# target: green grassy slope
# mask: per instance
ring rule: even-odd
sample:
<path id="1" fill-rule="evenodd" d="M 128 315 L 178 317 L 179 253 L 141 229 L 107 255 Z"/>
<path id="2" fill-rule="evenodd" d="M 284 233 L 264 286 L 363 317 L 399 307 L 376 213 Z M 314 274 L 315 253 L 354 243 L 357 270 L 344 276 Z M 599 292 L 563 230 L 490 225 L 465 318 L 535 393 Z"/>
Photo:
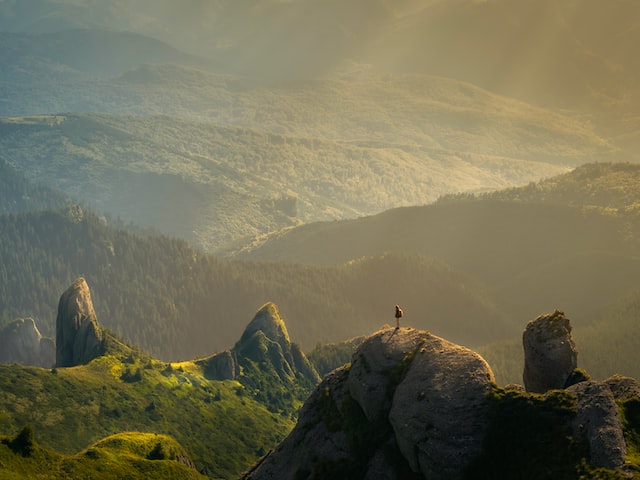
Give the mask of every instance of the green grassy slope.
<path id="1" fill-rule="evenodd" d="M 24 455 L 8 446 L 15 438 L 7 437 L 0 439 L 0 478 L 7 480 L 31 479 L 52 480 L 91 478 L 97 480 L 106 480 L 126 478 L 133 480 L 153 478 L 169 480 L 197 480 L 209 478 L 201 474 L 193 468 L 180 462 L 188 461 L 188 455 L 180 445 L 169 436 L 137 432 L 129 432 L 114 435 L 101 440 L 85 450 L 73 455 L 63 455 L 52 449 L 41 447 L 35 441 L 29 454 Z"/>
<path id="2" fill-rule="evenodd" d="M 127 356 L 109 355 L 97 358 L 86 366 L 49 370 L 11 365 L 0 365 L 0 406 L 0 431 L 7 434 L 15 432 L 28 423 L 33 425 L 36 441 L 45 447 L 69 455 L 88 448 L 73 468 L 86 468 L 87 463 L 105 461 L 115 455 L 126 464 L 128 456 L 111 451 L 123 443 L 112 439 L 89 447 L 103 437 L 126 431 L 135 431 L 171 435 L 186 449 L 197 468 L 212 477 L 233 478 L 250 465 L 267 450 L 277 444 L 292 427 L 291 410 L 284 414 L 271 412 L 262 404 L 255 401 L 252 392 L 237 381 L 211 381 L 206 378 L 201 367 L 192 362 L 167 364 L 133 352 Z M 140 434 L 130 442 L 149 444 L 152 440 Z M 137 446 L 138 450 L 146 450 L 146 446 Z M 131 453 L 140 456 L 140 451 Z"/>

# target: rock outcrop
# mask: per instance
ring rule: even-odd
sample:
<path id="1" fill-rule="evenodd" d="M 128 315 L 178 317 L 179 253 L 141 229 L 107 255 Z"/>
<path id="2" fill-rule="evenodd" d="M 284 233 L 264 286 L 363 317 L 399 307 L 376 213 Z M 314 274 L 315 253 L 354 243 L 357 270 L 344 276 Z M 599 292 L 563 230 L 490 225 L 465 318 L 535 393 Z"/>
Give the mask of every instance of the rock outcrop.
<path id="1" fill-rule="evenodd" d="M 13 321 L 0 331 L 0 363 L 18 363 L 26 365 L 48 368 L 52 367 L 55 363 L 55 348 L 53 340 L 43 337 L 37 327 L 33 319 L 27 318 Z"/>
<path id="2" fill-rule="evenodd" d="M 234 351 L 230 350 L 225 350 L 197 362 L 204 367 L 204 372 L 206 377 L 212 380 L 232 380 L 237 378 L 240 373 L 240 367 Z"/>
<path id="3" fill-rule="evenodd" d="M 493 387 L 493 374 L 485 361 L 474 352 L 423 331 L 403 328 L 383 330 L 366 339 L 354 354 L 352 364 L 338 369 L 326 376 L 300 411 L 298 424 L 287 438 L 246 477 L 251 479 L 338 478 L 403 478 L 421 476 L 431 479 L 461 478 L 464 469 L 481 448 L 486 420 L 485 411 L 488 407 L 488 394 Z"/>
<path id="4" fill-rule="evenodd" d="M 572 373 L 577 367 L 577 350 L 571 335 L 571 328 L 569 320 L 565 317 L 564 313 L 557 310 L 551 314 L 543 315 L 528 323 L 523 334 L 524 360 L 523 380 L 526 391 L 531 392 L 543 393 L 552 389 L 563 389 Z"/>
<path id="5" fill-rule="evenodd" d="M 265 369 L 274 371 L 282 382 L 293 382 L 297 380 L 305 380 L 315 386 L 320 380 L 318 373 L 297 344 L 291 342 L 286 326 L 275 304 L 269 302 L 260 308 L 245 330 L 241 338 L 234 347 L 232 351 L 241 366 L 248 361 L 263 365 Z"/>
<path id="6" fill-rule="evenodd" d="M 489 366 L 477 353 L 434 336 L 430 335 L 418 349 L 403 380 L 396 388 L 389 416 L 399 448 L 413 471 L 420 472 L 428 479 L 439 479 L 461 478 L 466 467 L 480 453 L 486 425 L 487 395 L 492 389 L 496 381 Z"/>
<path id="7" fill-rule="evenodd" d="M 59 301 L 56 323 L 56 367 L 68 367 L 87 363 L 102 354 L 102 333 L 98 324 L 91 297 L 89 288 L 84 278 L 78 278 L 62 295 Z"/>
<path id="8" fill-rule="evenodd" d="M 577 368 L 577 359 L 569 322 L 560 311 L 529 322 L 524 337 L 527 364 L 525 379 L 527 391 L 520 385 L 498 388 L 488 364 L 475 352 L 423 331 L 407 328 L 382 330 L 365 339 L 352 355 L 352 362 L 329 373 L 308 399 L 299 413 L 298 423 L 288 437 L 244 476 L 244 480 L 319 478 L 348 479 L 407 479 L 517 478 L 521 469 L 526 467 L 528 476 L 550 478 L 557 473 L 560 478 L 568 472 L 583 471 L 586 477 L 599 468 L 618 471 L 614 475 L 632 476 L 634 467 L 626 463 L 625 428 L 637 430 L 640 399 L 640 381 L 616 375 L 603 382 L 592 381 L 587 373 Z M 621 410 L 627 423 L 622 422 Z"/>

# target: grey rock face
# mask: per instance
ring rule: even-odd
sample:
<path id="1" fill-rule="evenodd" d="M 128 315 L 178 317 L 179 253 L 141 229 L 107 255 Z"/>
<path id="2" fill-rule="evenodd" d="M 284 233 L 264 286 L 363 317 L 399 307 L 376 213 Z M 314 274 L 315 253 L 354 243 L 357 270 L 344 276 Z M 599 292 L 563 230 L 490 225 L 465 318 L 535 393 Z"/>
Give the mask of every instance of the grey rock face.
<path id="1" fill-rule="evenodd" d="M 343 405 L 348 393 L 346 386 L 347 369 L 343 367 L 328 374 L 307 400 L 299 413 L 298 423 L 286 439 L 282 442 L 251 472 L 243 478 L 248 479 L 264 479 L 283 480 L 301 478 L 331 478 L 323 474 L 321 465 L 333 465 L 352 461 L 347 435 L 333 422 L 340 414 L 339 407 Z"/>
<path id="2" fill-rule="evenodd" d="M 55 348 L 52 340 L 43 337 L 35 324 L 34 320 L 30 318 L 19 319 L 7 325 L 0 333 L 0 363 L 19 363 L 25 365 L 37 366 L 47 368 L 53 366 L 55 362 Z"/>
<path id="3" fill-rule="evenodd" d="M 235 380 L 240 373 L 240 367 L 238 363 L 237 358 L 234 352 L 230 350 L 226 350 L 198 362 L 204 366 L 205 370 L 205 375 L 212 380 Z"/>
<path id="4" fill-rule="evenodd" d="M 56 324 L 56 367 L 68 367 L 87 363 L 101 354 L 102 342 L 102 334 L 98 325 L 96 316 L 92 302 L 89 288 L 84 278 L 78 278 L 62 295 L 59 302 Z"/>
<path id="5" fill-rule="evenodd" d="M 390 409 L 395 387 L 394 382 L 394 376 L 400 375 L 406 355 L 411 356 L 420 345 L 432 336 L 427 332 L 411 329 L 401 329 L 393 330 L 389 329 L 372 336 L 358 348 L 352 358 L 350 373 L 348 379 L 348 386 L 350 394 L 360 405 L 368 420 L 374 422 L 387 415 Z M 410 358 L 405 359 L 409 362 Z"/>
<path id="6" fill-rule="evenodd" d="M 487 395 L 495 382 L 494 375 L 487 363 L 477 353 L 434 336 L 430 335 L 418 349 L 405 377 L 395 390 L 389 417 L 400 450 L 414 472 L 420 472 L 428 479 L 453 479 L 462 477 L 464 469 L 480 452 L 486 426 Z"/>
<path id="7" fill-rule="evenodd" d="M 608 384 L 590 381 L 580 383 L 572 386 L 567 389 L 575 394 L 577 398 L 577 414 L 574 420 L 573 428 L 576 435 L 586 438 L 590 447 L 590 463 L 595 466 L 611 469 L 621 469 L 625 463 L 625 456 L 627 452 L 621 421 L 616 403 Z"/>
<path id="8" fill-rule="evenodd" d="M 531 392 L 543 393 L 552 389 L 563 389 L 568 378 L 577 366 L 577 351 L 571 335 L 571 327 L 569 321 L 562 312 L 556 310 L 554 313 L 540 316 L 527 324 L 526 328 L 523 334 L 523 342 L 525 362 L 524 366 L 523 379 L 526 391 Z"/>
<path id="9" fill-rule="evenodd" d="M 278 310 L 275 304 L 269 302 L 261 307 L 244 331 L 240 341 L 246 340 L 258 331 L 263 332 L 266 337 L 280 345 L 284 350 L 291 344 L 289 336 L 286 326 L 280 315 Z"/>
<path id="10" fill-rule="evenodd" d="M 383 330 L 366 339 L 354 354 L 351 366 L 342 367 L 329 374 L 313 393 L 300 412 L 298 423 L 290 435 L 245 478 L 251 479 L 339 478 L 394 479 L 405 478 L 412 471 L 431 479 L 462 479 L 462 472 L 481 447 L 486 421 L 487 394 L 492 387 L 493 374 L 484 360 L 472 351 L 448 342 L 427 332 L 404 328 Z"/>

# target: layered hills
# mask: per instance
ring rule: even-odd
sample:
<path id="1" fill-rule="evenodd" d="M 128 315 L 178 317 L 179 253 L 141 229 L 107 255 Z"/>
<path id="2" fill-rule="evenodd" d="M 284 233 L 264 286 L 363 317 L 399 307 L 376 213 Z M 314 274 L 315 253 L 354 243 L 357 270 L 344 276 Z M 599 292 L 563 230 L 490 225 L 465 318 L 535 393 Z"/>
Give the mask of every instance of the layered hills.
<path id="1" fill-rule="evenodd" d="M 178 9 L 169 2 L 143 1 L 127 6 L 113 0 L 78 5 L 50 0 L 34 0 L 26 9 L 10 2 L 1 7 L 0 26 L 9 45 L 1 50 L 15 54 L 18 48 L 23 55 L 4 55 L 10 66 L 4 72 L 24 79 L 34 73 L 27 83 L 9 82 L 13 87 L 5 105 L 19 109 L 10 115 L 88 110 L 79 106 L 101 100 L 111 103 L 122 96 L 82 94 L 77 74 L 90 75 L 105 71 L 116 77 L 115 70 L 130 69 L 142 63 L 178 63 L 238 76 L 243 75 L 271 85 L 316 80 L 347 72 L 362 76 L 416 74 L 436 75 L 467 82 L 506 97 L 521 99 L 535 105 L 587 114 L 601 132 L 637 158 L 638 63 L 633 46 L 638 43 L 638 7 L 633 1 L 617 0 L 603 4 L 586 0 L 542 1 L 499 0 L 488 2 L 465 0 L 423 2 L 375 0 L 323 1 L 275 2 L 265 0 L 239 5 L 231 0 L 211 4 L 203 0 L 191 0 L 187 7 Z M 37 112 L 20 109 L 43 89 L 51 93 L 43 97 Z M 66 108 L 41 109 L 56 104 L 60 94 L 66 96 Z M 150 102 L 129 100 L 130 104 L 144 109 Z M 40 43 L 36 49 L 29 42 Z"/>
<path id="2" fill-rule="evenodd" d="M 490 190 L 518 185 L 566 171 L 568 167 L 606 157 L 616 157 L 615 147 L 599 136 L 583 122 L 495 97 L 472 87 L 440 79 L 410 78 L 361 82 L 333 81 L 291 92 L 260 90 L 219 93 L 234 86 L 210 87 L 219 77 L 200 79 L 212 91 L 210 100 L 194 93 L 195 108 L 210 108 L 198 122 L 169 116 L 168 98 L 156 116 L 80 114 L 9 118 L 0 120 L 2 160 L 31 180 L 43 183 L 111 216 L 187 240 L 195 246 L 213 251 L 232 241 L 311 221 L 358 217 L 394 207 L 429 203 L 447 192 Z M 192 87 L 178 83 L 165 82 L 156 94 L 165 98 L 164 90 L 194 92 Z M 268 103 L 258 116 L 253 105 Z M 174 104 L 185 106 L 184 99 L 176 99 Z"/>
<path id="3" fill-rule="evenodd" d="M 369 68 L 386 72 L 428 72 L 461 79 L 514 96 L 568 106 L 615 103 L 625 101 L 625 93 L 638 93 L 633 81 L 639 73 L 632 45 L 637 44 L 637 25 L 638 7 L 632 2 L 617 0 L 606 4 L 584 1 L 510 1 L 477 2 L 466 0 L 420 2 L 413 0 L 394 1 L 378 0 L 363 4 L 362 0 L 332 1 L 273 2 L 266 0 L 240 5 L 230 0 L 210 4 L 202 0 L 192 0 L 186 8 L 179 9 L 165 1 L 159 9 L 149 0 L 126 6 L 112 1 L 79 6 L 47 0 L 37 0 L 27 9 L 12 4 L 4 5 L 0 28 L 5 31 L 38 33 L 83 28 L 133 32 L 158 39 L 181 49 L 215 61 L 216 67 L 226 71 L 270 78 L 314 78 L 349 67 Z"/>
<path id="4" fill-rule="evenodd" d="M 308 351 L 319 342 L 336 343 L 393 322 L 393 304 L 404 305 L 408 324 L 429 330 L 464 345 L 481 348 L 501 381 L 516 381 L 520 378 L 518 341 L 521 323 L 545 311 L 564 309 L 572 320 L 592 374 L 602 379 L 614 372 L 637 376 L 634 320 L 637 310 L 637 267 L 636 166 L 627 164 L 591 164 L 560 176 L 519 188 L 476 197 L 463 195 L 444 198 L 432 205 L 392 210 L 379 215 L 351 221 L 312 224 L 284 232 L 235 251 L 237 256 L 253 256 L 262 260 L 226 260 L 202 254 L 184 242 L 160 236 L 139 236 L 109 226 L 109 220 L 76 207 L 59 212 L 22 213 L 2 216 L 2 277 L 2 327 L 19 318 L 34 318 L 44 337 L 53 337 L 57 296 L 80 274 L 93 286 L 96 309 L 105 312 L 105 326 L 165 361 L 204 356 L 233 344 L 243 333 L 243 320 L 266 302 L 274 301 L 289 320 L 289 329 Z M 292 261 L 335 265 L 292 265 Z"/>
<path id="5" fill-rule="evenodd" d="M 520 188 L 476 196 L 463 195 L 446 197 L 432 205 L 391 210 L 375 216 L 348 221 L 311 224 L 273 235 L 264 241 L 238 249 L 236 256 L 317 264 L 343 263 L 353 259 L 393 251 L 409 252 L 434 258 L 486 285 L 493 298 L 510 316 L 523 319 L 533 318 L 542 311 L 560 308 L 568 312 L 577 328 L 576 335 L 580 336 L 582 326 L 592 325 L 605 335 L 582 340 L 583 348 L 596 349 L 590 358 L 606 357 L 605 351 L 621 337 L 636 338 L 631 326 L 637 300 L 638 230 L 637 204 L 639 196 L 637 188 L 638 167 L 630 164 L 593 164 L 580 167 L 569 173 Z M 635 376 L 633 348 L 628 348 L 630 362 L 618 369 Z M 594 365 L 589 366 L 600 375 L 608 374 Z M 613 324 L 610 313 L 620 312 Z M 512 379 L 521 372 L 510 371 Z M 503 364 L 498 359 L 492 359 L 493 364 Z"/>
<path id="6" fill-rule="evenodd" d="M 221 1 L 212 7 L 195 0 L 179 16 L 170 5 L 148 9 L 105 2 L 71 9 L 65 3 L 38 0 L 28 9 L 3 4 L 7 22 L 0 33 L 0 102 L 2 159 L 21 172 L 115 218 L 153 228 L 211 252 L 243 237 L 260 235 L 302 223 L 370 215 L 393 207 L 429 204 L 444 193 L 491 190 L 526 184 L 587 162 L 636 159 L 636 66 L 623 41 L 608 42 L 607 38 L 635 39 L 632 26 L 619 35 L 615 29 L 634 15 L 636 8 L 621 0 L 605 8 L 588 1 L 579 10 L 546 2 L 403 2 L 396 4 L 380 1 L 367 6 L 367 21 L 360 16 L 361 2 L 256 2 L 251 8 Z M 596 17 L 606 32 L 599 43 L 585 36 L 583 24 Z M 187 30 L 177 18 L 195 18 L 209 20 Z M 556 36 L 552 53 L 540 32 L 539 28 Z M 311 47 L 316 54 L 297 57 Z M 159 32 L 158 23 L 172 26 Z M 333 41 L 345 48 L 328 48 Z M 282 14 L 290 21 L 277 23 Z"/>

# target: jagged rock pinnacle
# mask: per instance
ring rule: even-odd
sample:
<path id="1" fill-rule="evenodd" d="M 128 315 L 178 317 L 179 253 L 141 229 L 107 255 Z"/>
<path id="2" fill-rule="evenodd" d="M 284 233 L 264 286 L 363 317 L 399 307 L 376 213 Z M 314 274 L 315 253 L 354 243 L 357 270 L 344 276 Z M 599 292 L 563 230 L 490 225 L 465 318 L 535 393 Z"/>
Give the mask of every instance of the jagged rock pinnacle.
<path id="1" fill-rule="evenodd" d="M 59 302 L 56 324 L 56 367 L 68 367 L 87 363 L 101 354 L 102 342 L 102 334 L 98 325 L 96 316 L 92 302 L 89 288 L 84 278 L 78 278 L 62 295 Z"/>
<path id="2" fill-rule="evenodd" d="M 241 341 L 250 337 L 257 331 L 262 331 L 267 338 L 278 343 L 282 348 L 286 348 L 291 343 L 287 329 L 285 324 L 281 317 L 277 307 L 274 303 L 268 302 L 260 308 L 252 320 L 246 328 L 242 336 Z"/>

